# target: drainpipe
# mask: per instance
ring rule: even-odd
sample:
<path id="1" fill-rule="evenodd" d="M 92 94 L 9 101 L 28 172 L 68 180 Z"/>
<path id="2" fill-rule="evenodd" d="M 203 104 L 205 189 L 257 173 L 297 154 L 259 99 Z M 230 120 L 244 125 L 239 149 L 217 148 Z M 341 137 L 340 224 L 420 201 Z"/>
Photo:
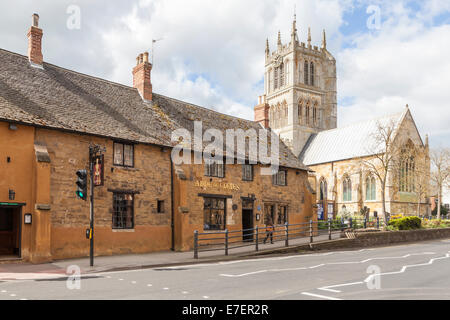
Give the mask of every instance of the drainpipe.
<path id="1" fill-rule="evenodd" d="M 170 163 L 171 183 L 171 250 L 174 251 L 175 249 L 175 238 L 174 217 L 174 190 L 173 171 L 173 164 L 172 159 L 170 154 Z"/>

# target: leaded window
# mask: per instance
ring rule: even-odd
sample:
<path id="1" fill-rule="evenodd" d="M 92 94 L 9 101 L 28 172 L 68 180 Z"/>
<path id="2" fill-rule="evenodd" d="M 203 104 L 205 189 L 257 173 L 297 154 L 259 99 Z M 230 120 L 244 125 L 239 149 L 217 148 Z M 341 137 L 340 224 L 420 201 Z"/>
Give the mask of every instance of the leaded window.
<path id="1" fill-rule="evenodd" d="M 282 169 L 280 169 L 276 172 L 278 173 L 273 174 L 273 183 L 274 185 L 285 186 L 287 185 L 287 171 Z"/>
<path id="2" fill-rule="evenodd" d="M 113 210 L 112 229 L 134 229 L 134 195 L 125 193 L 113 193 Z"/>
<path id="3" fill-rule="evenodd" d="M 204 197 L 204 230 L 225 230 L 226 212 L 226 208 L 225 204 L 227 199 L 221 198 L 214 198 Z"/>
<path id="4" fill-rule="evenodd" d="M 242 167 L 242 180 L 247 181 L 252 181 L 253 179 L 253 165 L 249 164 L 243 164 Z"/>
<path id="5" fill-rule="evenodd" d="M 205 161 L 205 176 L 216 177 L 224 178 L 224 163 L 222 162 L 220 163 L 216 161 L 214 161 L 208 160 L 210 161 Z"/>
<path id="6" fill-rule="evenodd" d="M 351 201 L 352 199 L 352 187 L 351 180 L 349 177 L 345 177 L 343 181 L 343 201 Z"/>
<path id="7" fill-rule="evenodd" d="M 115 165 L 130 167 L 134 167 L 134 147 L 132 144 L 128 144 L 120 143 L 115 142 L 114 144 L 113 159 L 114 166 Z"/>
<path id="8" fill-rule="evenodd" d="M 375 177 L 372 176 L 368 176 L 366 179 L 366 200 L 376 200 L 376 182 Z"/>

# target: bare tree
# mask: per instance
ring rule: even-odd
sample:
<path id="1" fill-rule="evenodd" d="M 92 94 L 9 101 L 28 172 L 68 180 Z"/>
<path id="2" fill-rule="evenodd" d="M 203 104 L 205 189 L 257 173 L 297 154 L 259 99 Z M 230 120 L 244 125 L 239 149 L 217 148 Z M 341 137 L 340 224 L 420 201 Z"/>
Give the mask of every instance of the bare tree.
<path id="1" fill-rule="evenodd" d="M 382 207 L 382 216 L 386 221 L 386 187 L 389 175 L 397 166 L 397 162 L 400 154 L 400 149 L 395 142 L 397 127 L 397 123 L 393 120 L 391 120 L 386 123 L 377 122 L 377 130 L 373 133 L 371 137 L 373 140 L 373 145 L 367 146 L 374 149 L 368 151 L 376 153 L 369 158 L 361 159 L 361 163 L 364 169 L 368 171 L 375 176 L 380 183 L 381 187 Z"/>
<path id="2" fill-rule="evenodd" d="M 436 186 L 438 191 L 438 199 L 437 214 L 437 218 L 440 219 L 441 215 L 441 207 L 443 187 L 450 185 L 450 148 L 438 148 L 430 150 L 430 161 L 432 166 L 431 175 L 431 179 Z"/>

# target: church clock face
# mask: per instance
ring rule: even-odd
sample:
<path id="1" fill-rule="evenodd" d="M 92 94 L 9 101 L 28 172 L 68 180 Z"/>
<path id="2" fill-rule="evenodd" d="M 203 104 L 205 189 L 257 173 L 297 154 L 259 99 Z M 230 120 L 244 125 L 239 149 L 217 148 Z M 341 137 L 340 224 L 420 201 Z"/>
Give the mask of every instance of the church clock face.
<path id="1" fill-rule="evenodd" d="M 281 64 L 283 60 L 281 56 L 279 55 L 277 56 L 276 56 L 274 61 L 275 67 L 279 67 Z"/>

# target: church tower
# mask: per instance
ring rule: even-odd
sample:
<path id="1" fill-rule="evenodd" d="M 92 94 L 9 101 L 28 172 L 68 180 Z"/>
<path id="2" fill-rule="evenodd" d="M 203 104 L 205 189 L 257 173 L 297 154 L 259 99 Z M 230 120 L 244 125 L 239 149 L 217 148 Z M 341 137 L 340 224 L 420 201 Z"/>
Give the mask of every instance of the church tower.
<path id="1" fill-rule="evenodd" d="M 266 127 L 270 127 L 291 148 L 295 155 L 299 155 L 311 134 L 337 127 L 336 66 L 335 58 L 327 51 L 325 29 L 323 33 L 322 44 L 320 48 L 311 45 L 311 35 L 309 27 L 307 44 L 298 40 L 296 25 L 296 17 L 294 16 L 289 44 L 282 44 L 281 35 L 278 31 L 277 48 L 271 53 L 268 40 L 266 40 L 264 86 L 264 95 L 259 97 L 259 101 L 255 109 L 255 120 Z"/>

